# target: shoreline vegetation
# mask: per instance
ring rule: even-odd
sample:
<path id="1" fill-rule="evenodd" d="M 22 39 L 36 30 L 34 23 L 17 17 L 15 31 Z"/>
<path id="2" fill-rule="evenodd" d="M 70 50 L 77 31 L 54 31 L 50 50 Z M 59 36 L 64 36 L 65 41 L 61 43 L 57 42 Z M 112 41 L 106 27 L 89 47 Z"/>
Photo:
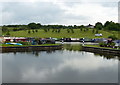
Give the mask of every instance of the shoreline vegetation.
<path id="1" fill-rule="evenodd" d="M 1 45 L 0 48 L 0 52 L 4 53 L 9 52 L 25 52 L 38 51 L 48 51 L 46 52 L 51 51 L 62 49 L 62 45 L 60 44 L 43 44 L 41 45 L 24 45 L 20 46 L 16 45 Z"/>
<path id="2" fill-rule="evenodd" d="M 51 46 L 61 46 L 61 44 L 47 44 L 35 45 L 12 45 L 4 44 L 0 44 L 0 47 L 44 47 L 48 46 L 46 47 Z"/>
<path id="3" fill-rule="evenodd" d="M 115 48 L 101 47 L 96 45 L 92 46 L 94 45 L 84 45 L 86 46 L 82 46 L 82 49 L 85 51 L 94 53 L 103 54 L 105 53 L 106 54 L 118 56 L 120 56 L 120 47 L 119 49 Z"/>
<path id="4" fill-rule="evenodd" d="M 64 44 L 48 44 L 34 45 L 14 45 L 4 44 L 0 44 L 0 47 L 4 48 L 5 47 L 47 47 L 52 46 L 50 47 L 55 46 L 62 46 Z M 120 48 L 116 48 L 106 47 L 101 47 L 98 45 L 89 45 L 91 44 L 87 45 L 83 45 L 81 44 L 82 47 L 91 47 L 96 48 L 109 49 L 120 50 Z"/>
<path id="5" fill-rule="evenodd" d="M 120 50 L 120 48 L 116 48 L 106 47 L 101 47 L 98 45 L 85 45 L 82 47 L 89 47 L 98 48 L 109 49 L 113 49 Z"/>
<path id="6" fill-rule="evenodd" d="M 80 51 L 84 51 L 89 52 L 96 53 L 100 54 L 99 53 L 101 54 L 102 53 L 114 55 L 119 56 L 120 54 L 120 48 L 118 49 L 115 48 L 101 47 L 98 45 L 81 45 L 83 44 L 79 45 L 75 45 L 75 48 L 74 46 L 74 45 L 73 45 L 69 46 L 69 45 L 68 43 L 67 47 L 68 45 L 69 47 L 66 48 L 66 44 L 65 45 L 63 44 L 44 44 L 40 45 L 25 45 L 21 46 L 13 45 L 2 45 L 4 46 L 0 45 L 1 51 L 1 52 L 5 53 L 3 52 L 21 52 L 25 51 L 23 52 L 30 51 L 48 51 L 63 49 L 72 50 L 77 51 L 75 50 Z"/>

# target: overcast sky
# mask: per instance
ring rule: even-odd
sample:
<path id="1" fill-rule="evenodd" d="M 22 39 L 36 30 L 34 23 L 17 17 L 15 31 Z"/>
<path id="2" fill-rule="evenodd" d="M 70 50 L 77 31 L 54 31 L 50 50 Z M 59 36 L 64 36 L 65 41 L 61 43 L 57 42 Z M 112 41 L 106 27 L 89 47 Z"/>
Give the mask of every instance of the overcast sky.
<path id="1" fill-rule="evenodd" d="M 0 8 L 2 8 L 0 12 L 0 23 L 3 24 L 27 24 L 31 22 L 34 22 L 44 24 L 55 24 L 72 25 L 82 25 L 93 24 L 93 25 L 97 22 L 101 22 L 103 23 L 107 21 L 111 21 L 118 22 L 118 1 L 120 0 L 28 0 L 30 1 L 26 0 L 0 0 Z"/>

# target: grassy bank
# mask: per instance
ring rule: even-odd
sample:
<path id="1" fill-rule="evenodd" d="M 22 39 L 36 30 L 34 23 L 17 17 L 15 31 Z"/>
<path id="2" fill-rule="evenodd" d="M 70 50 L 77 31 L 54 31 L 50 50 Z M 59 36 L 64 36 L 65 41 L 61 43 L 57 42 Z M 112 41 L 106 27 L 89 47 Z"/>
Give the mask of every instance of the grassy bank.
<path id="1" fill-rule="evenodd" d="M 114 48 L 106 47 L 101 47 L 98 45 L 84 45 L 87 47 L 95 47 L 100 48 L 111 49 L 116 49 L 118 48 Z M 118 50 L 119 49 L 120 49 L 119 47 Z"/>
<path id="2" fill-rule="evenodd" d="M 62 45 L 60 44 L 47 44 L 35 45 L 14 45 L 4 44 L 0 44 L 1 47 L 16 47 L 29 46 L 53 46 Z"/>
<path id="3" fill-rule="evenodd" d="M 38 32 L 34 32 L 34 34 L 31 30 L 31 33 L 28 33 L 28 30 L 20 31 L 10 31 L 10 35 L 12 36 L 21 37 L 43 37 L 41 38 L 51 37 L 60 38 L 65 37 L 80 38 L 84 37 L 87 38 L 106 38 L 111 35 L 113 34 L 117 36 L 118 36 L 118 32 L 116 31 L 117 32 L 113 31 L 108 31 L 110 32 L 101 30 L 98 32 L 103 34 L 103 36 L 101 37 L 95 37 L 95 33 L 91 32 L 93 31 L 93 29 L 89 29 L 89 30 L 84 32 L 84 31 L 79 30 L 81 29 L 74 29 L 74 33 L 69 33 L 68 34 L 67 29 L 61 29 L 60 33 L 52 32 L 52 29 L 49 30 L 51 31 L 46 32 L 42 29 L 39 29 Z"/>

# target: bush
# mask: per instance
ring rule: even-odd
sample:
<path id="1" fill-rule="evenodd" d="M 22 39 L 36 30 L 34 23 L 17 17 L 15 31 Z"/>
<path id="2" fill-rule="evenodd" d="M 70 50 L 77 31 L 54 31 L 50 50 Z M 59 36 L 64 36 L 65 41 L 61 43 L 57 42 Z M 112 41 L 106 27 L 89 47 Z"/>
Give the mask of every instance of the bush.
<path id="1" fill-rule="evenodd" d="M 107 47 L 111 47 L 115 46 L 115 43 L 114 42 L 106 44 L 109 46 Z"/>
<path id="2" fill-rule="evenodd" d="M 116 40 L 118 38 L 114 35 L 110 35 L 109 37 L 108 35 L 108 38 L 112 38 L 112 40 Z"/>
<path id="3" fill-rule="evenodd" d="M 9 30 L 6 34 L 6 35 L 10 35 L 10 34 Z"/>
<path id="4" fill-rule="evenodd" d="M 98 46 L 103 47 L 114 47 L 115 45 L 115 43 L 114 42 L 106 44 L 106 43 L 103 42 L 98 44 L 100 45 Z"/>
<path id="5" fill-rule="evenodd" d="M 112 41 L 111 46 L 115 46 L 115 43 L 113 42 Z"/>
<path id="6" fill-rule="evenodd" d="M 96 34 L 99 33 L 98 28 L 96 31 Z"/>
<path id="7" fill-rule="evenodd" d="M 29 29 L 28 31 L 29 35 L 31 32 Z"/>
<path id="8" fill-rule="evenodd" d="M 98 44 L 100 45 L 98 46 L 103 47 L 107 47 L 107 44 L 103 42 Z"/>
<path id="9" fill-rule="evenodd" d="M 38 32 L 38 30 L 35 30 L 35 32 Z"/>
<path id="10" fill-rule="evenodd" d="M 18 29 L 16 28 L 14 28 L 13 31 L 18 31 Z"/>
<path id="11" fill-rule="evenodd" d="M 16 43 L 20 43 L 24 45 L 31 45 L 31 43 L 30 42 L 26 42 L 20 41 Z"/>
<path id="12" fill-rule="evenodd" d="M 12 41 L 6 41 L 3 43 L 10 43 Z"/>

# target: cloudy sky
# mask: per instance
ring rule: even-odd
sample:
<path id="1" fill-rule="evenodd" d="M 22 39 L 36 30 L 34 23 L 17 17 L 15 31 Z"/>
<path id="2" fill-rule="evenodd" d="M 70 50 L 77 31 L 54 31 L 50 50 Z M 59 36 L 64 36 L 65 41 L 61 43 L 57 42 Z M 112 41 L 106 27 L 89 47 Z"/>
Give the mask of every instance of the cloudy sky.
<path id="1" fill-rule="evenodd" d="M 106 21 L 111 21 L 118 22 L 118 1 L 120 0 L 28 0 L 30 1 L 26 0 L 0 0 L 0 22 L 2 25 L 5 24 L 27 24 L 31 22 L 34 22 L 44 24 L 55 24 L 72 25 L 82 25 L 93 24 L 93 26 L 96 22 L 100 22 L 104 23 Z"/>

